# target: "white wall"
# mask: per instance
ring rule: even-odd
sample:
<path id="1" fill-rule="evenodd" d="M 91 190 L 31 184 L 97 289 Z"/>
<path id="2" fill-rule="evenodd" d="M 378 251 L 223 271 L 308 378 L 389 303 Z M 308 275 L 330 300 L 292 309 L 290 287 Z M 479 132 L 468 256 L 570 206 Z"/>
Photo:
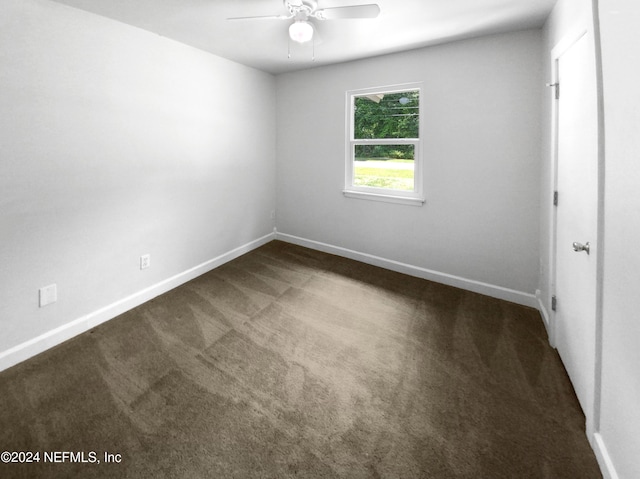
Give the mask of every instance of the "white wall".
<path id="1" fill-rule="evenodd" d="M 540 99 L 543 84 L 540 68 L 541 33 L 537 30 L 490 36 L 355 62 L 281 75 L 277 79 L 278 105 L 278 232 L 438 272 L 446 282 L 448 275 L 501 288 L 509 288 L 525 294 L 512 299 L 526 301 L 525 296 L 534 294 L 537 285 L 540 157 Z M 345 161 L 345 90 L 418 81 L 425 82 L 422 100 L 426 106 L 425 169 L 424 184 L 426 204 L 421 207 L 392 204 L 343 197 Z"/>
<path id="2" fill-rule="evenodd" d="M 169 286 L 186 279 L 185 272 L 273 232 L 270 212 L 275 206 L 275 77 L 123 24 L 45 0 L 3 0 L 0 4 L 0 236 L 0 369 L 11 364 L 24 343 L 74 323 L 80 330 L 90 324 L 76 325 L 77 320 L 93 316 L 104 318 L 161 291 L 156 286 L 171 279 Z M 53 283 L 58 284 L 58 303 L 38 308 L 38 288 Z M 139 271 L 139 255 L 151 253 L 151 268 Z"/>
<path id="3" fill-rule="evenodd" d="M 599 10 L 601 37 L 605 131 L 605 241 L 603 299 L 600 434 L 599 440 L 620 479 L 640 478 L 640 301 L 640 250 L 635 245 L 640 235 L 640 119 L 640 65 L 638 61 L 640 53 L 640 4 L 635 0 L 599 0 Z"/>

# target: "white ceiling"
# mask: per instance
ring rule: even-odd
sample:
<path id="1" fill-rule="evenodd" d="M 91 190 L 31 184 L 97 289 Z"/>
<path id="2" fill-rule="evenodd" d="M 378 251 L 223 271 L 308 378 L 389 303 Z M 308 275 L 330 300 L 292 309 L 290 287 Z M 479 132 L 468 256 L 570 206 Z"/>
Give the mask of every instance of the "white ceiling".
<path id="1" fill-rule="evenodd" d="M 228 21 L 229 17 L 245 16 L 278 15 L 287 13 L 282 0 L 55 0 L 55 1 L 127 23 L 231 60 L 275 74 L 406 50 L 474 36 L 541 27 L 557 0 L 318 0 L 318 8 L 324 8 L 377 3 L 382 11 L 376 19 L 314 21 L 319 38 L 315 45 L 315 61 L 311 61 L 314 47 L 310 44 L 299 45 L 291 42 L 291 59 L 288 58 L 289 43 L 287 30 L 291 21 L 276 20 Z"/>

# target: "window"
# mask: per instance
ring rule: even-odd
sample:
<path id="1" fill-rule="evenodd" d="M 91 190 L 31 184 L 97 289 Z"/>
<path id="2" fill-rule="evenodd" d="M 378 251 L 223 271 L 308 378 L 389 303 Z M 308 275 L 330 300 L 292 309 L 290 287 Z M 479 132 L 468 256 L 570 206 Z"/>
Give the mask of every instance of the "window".
<path id="1" fill-rule="evenodd" d="M 347 92 L 346 173 L 344 196 L 416 205 L 421 205 L 425 202 L 422 196 L 421 120 L 420 84 L 407 84 L 390 87 L 351 91 Z"/>

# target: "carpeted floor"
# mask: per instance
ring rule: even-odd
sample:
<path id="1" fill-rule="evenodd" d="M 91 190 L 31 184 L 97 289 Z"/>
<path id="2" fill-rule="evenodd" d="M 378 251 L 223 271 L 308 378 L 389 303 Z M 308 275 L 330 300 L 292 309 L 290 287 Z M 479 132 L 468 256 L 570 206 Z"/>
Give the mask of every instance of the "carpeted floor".
<path id="1" fill-rule="evenodd" d="M 0 450 L 41 452 L 39 464 L 0 464 L 0 477 L 237 478 L 512 478 L 585 479 L 602 477 L 584 432 L 584 419 L 558 355 L 550 348 L 538 311 L 281 242 L 274 241 L 80 336 L 0 374 Z M 84 454 L 85 463 L 72 462 L 65 451 Z M 120 462 L 105 463 L 104 452 L 121 454 Z"/>

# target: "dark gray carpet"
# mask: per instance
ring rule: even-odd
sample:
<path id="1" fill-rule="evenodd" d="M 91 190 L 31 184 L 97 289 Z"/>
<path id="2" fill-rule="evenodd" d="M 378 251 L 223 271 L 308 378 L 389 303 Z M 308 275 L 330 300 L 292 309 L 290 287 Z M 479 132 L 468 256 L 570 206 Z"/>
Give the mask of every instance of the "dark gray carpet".
<path id="1" fill-rule="evenodd" d="M 602 477 L 584 432 L 584 419 L 557 353 L 550 348 L 538 311 L 277 241 L 237 259 L 80 336 L 0 374 L 0 450 L 41 452 L 39 464 L 0 464 L 0 477 L 237 478 L 514 478 L 585 479 Z M 86 460 L 99 459 L 101 463 L 56 462 L 44 462 L 44 452 L 83 452 Z M 104 463 L 104 451 L 122 455 L 121 463 Z"/>

